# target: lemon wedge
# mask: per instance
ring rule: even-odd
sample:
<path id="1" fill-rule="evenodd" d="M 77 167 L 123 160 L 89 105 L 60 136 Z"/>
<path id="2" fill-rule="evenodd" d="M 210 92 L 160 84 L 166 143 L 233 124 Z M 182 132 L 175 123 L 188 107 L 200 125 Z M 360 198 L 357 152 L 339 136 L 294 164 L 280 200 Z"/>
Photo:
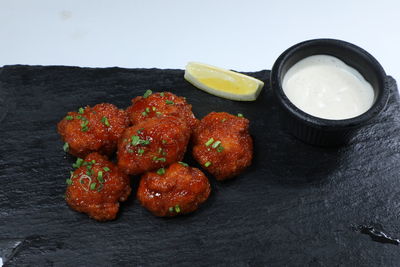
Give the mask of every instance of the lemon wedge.
<path id="1" fill-rule="evenodd" d="M 184 77 L 185 79 L 196 87 L 206 92 L 222 98 L 239 101 L 255 101 L 264 85 L 262 81 L 246 75 L 232 71 L 201 63 L 195 62 L 189 62 L 186 66 Z"/>

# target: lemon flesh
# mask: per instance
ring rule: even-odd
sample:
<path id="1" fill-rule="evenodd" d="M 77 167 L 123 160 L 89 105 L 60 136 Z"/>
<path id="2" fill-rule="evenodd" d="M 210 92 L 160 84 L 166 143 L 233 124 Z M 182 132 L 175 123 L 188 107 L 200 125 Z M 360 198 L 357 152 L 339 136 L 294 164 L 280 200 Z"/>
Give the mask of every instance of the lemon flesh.
<path id="1" fill-rule="evenodd" d="M 264 85 L 262 81 L 246 75 L 198 62 L 189 62 L 186 67 L 184 77 L 186 80 L 198 88 L 213 95 L 232 100 L 241 101 L 255 101 Z"/>

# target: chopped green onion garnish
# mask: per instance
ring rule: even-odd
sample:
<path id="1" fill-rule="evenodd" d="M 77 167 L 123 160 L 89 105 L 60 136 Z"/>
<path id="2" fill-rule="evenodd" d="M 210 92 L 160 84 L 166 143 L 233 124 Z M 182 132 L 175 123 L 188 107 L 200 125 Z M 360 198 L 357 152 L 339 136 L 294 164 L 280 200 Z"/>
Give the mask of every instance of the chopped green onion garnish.
<path id="1" fill-rule="evenodd" d="M 71 185 L 72 183 L 72 179 L 66 179 L 66 184 Z"/>
<path id="2" fill-rule="evenodd" d="M 110 124 L 107 117 L 103 116 L 101 120 L 104 125 L 108 127 L 110 126 Z"/>
<path id="3" fill-rule="evenodd" d="M 77 158 L 76 162 L 72 165 L 74 167 L 72 168 L 77 168 L 81 167 L 82 163 L 83 163 L 83 159 L 81 158 Z"/>
<path id="4" fill-rule="evenodd" d="M 159 161 L 166 162 L 166 159 L 162 157 L 158 158 L 155 156 L 151 159 L 154 159 L 152 160 L 158 162 Z"/>
<path id="5" fill-rule="evenodd" d="M 157 111 L 156 114 L 158 115 L 162 115 L 164 113 Z"/>
<path id="6" fill-rule="evenodd" d="M 91 190 L 95 190 L 97 184 L 94 182 L 90 184 L 90 188 Z"/>
<path id="7" fill-rule="evenodd" d="M 84 127 L 88 125 L 89 121 L 86 120 L 81 123 L 81 127 Z"/>
<path id="8" fill-rule="evenodd" d="M 89 162 L 86 167 L 87 169 L 87 175 L 91 176 L 93 173 L 92 166 L 90 162 Z"/>
<path id="9" fill-rule="evenodd" d="M 79 119 L 83 118 L 82 117 L 81 115 L 78 115 L 74 118 Z"/>
<path id="10" fill-rule="evenodd" d="M 95 164 L 97 162 L 95 160 L 91 160 L 91 164 Z"/>
<path id="11" fill-rule="evenodd" d="M 180 208 L 179 205 L 176 205 L 175 208 L 175 212 L 178 213 L 180 212 Z"/>
<path id="12" fill-rule="evenodd" d="M 140 148 L 138 150 L 138 154 L 142 155 L 144 153 L 144 149 Z"/>
<path id="13" fill-rule="evenodd" d="M 70 151 L 69 150 L 69 145 L 66 141 L 63 146 L 63 150 L 66 152 Z"/>
<path id="14" fill-rule="evenodd" d="M 204 165 L 205 167 L 209 167 L 212 163 L 209 161 L 207 161 Z"/>
<path id="15" fill-rule="evenodd" d="M 214 138 L 210 138 L 205 144 L 207 147 L 211 145 L 214 141 Z"/>
<path id="16" fill-rule="evenodd" d="M 100 170 L 97 175 L 98 175 L 97 178 L 100 183 L 104 183 L 103 174 L 102 170 L 101 172 Z"/>
<path id="17" fill-rule="evenodd" d="M 109 167 L 103 167 L 103 170 L 107 172 L 111 170 L 110 169 Z"/>
<path id="18" fill-rule="evenodd" d="M 225 118 L 220 121 L 224 122 L 226 121 L 226 118 Z"/>
<path id="19" fill-rule="evenodd" d="M 146 145 L 150 144 L 150 140 L 140 140 L 140 144 Z"/>
<path id="20" fill-rule="evenodd" d="M 140 137 L 135 135 L 131 137 L 131 144 L 134 146 L 138 145 L 140 141 Z"/>
<path id="21" fill-rule="evenodd" d="M 139 128 L 141 129 L 137 130 L 137 133 L 140 134 L 141 134 L 144 129 L 145 128 Z"/>
<path id="22" fill-rule="evenodd" d="M 221 143 L 221 141 L 217 141 L 213 143 L 215 144 L 212 145 L 213 148 L 217 148 Z"/>
<path id="23" fill-rule="evenodd" d="M 161 154 L 163 150 L 161 147 L 158 149 L 158 153 Z"/>
<path id="24" fill-rule="evenodd" d="M 84 110 L 81 106 L 78 111 L 79 114 L 84 114 Z"/>
<path id="25" fill-rule="evenodd" d="M 147 116 L 147 114 L 145 111 L 143 112 L 142 113 L 143 116 Z"/>
<path id="26" fill-rule="evenodd" d="M 223 146 L 219 146 L 216 150 L 218 151 L 216 152 L 221 152 L 225 149 L 224 148 Z"/>
<path id="27" fill-rule="evenodd" d="M 155 111 L 156 111 L 156 107 L 152 107 L 152 110 Z"/>
<path id="28" fill-rule="evenodd" d="M 148 113 L 150 112 L 150 108 L 148 107 L 144 110 Z"/>
<path id="29" fill-rule="evenodd" d="M 162 140 L 162 144 L 166 144 L 168 142 L 166 140 Z"/>
<path id="30" fill-rule="evenodd" d="M 65 117 L 66 120 L 73 120 L 73 116 L 68 115 L 68 116 Z"/>
<path id="31" fill-rule="evenodd" d="M 135 152 L 131 149 L 128 149 L 128 153 L 133 153 Z"/>
<path id="32" fill-rule="evenodd" d="M 173 212 L 174 211 L 174 207 L 169 207 L 169 212 Z"/>
<path id="33" fill-rule="evenodd" d="M 164 92 L 162 92 L 161 91 L 160 96 L 164 97 Z"/>
<path id="34" fill-rule="evenodd" d="M 81 130 L 82 132 L 86 132 L 88 130 L 88 126 L 87 126 L 89 123 L 89 121 L 85 120 L 84 121 L 82 117 L 83 122 L 81 124 L 81 128 L 82 126 Z"/>
<path id="35" fill-rule="evenodd" d="M 243 118 L 244 117 L 243 114 L 239 113 L 237 115 L 238 117 L 242 117 Z"/>
<path id="36" fill-rule="evenodd" d="M 166 104 L 170 105 L 174 104 L 174 102 L 170 100 L 166 100 L 166 102 L 165 100 Z"/>
<path id="37" fill-rule="evenodd" d="M 166 174 L 165 173 L 165 169 L 163 168 L 161 168 L 157 170 L 157 174 L 160 175 Z"/>
<path id="38" fill-rule="evenodd" d="M 186 167 L 190 166 L 186 163 L 179 161 L 177 162 L 185 167 Z"/>
<path id="39" fill-rule="evenodd" d="M 144 93 L 143 98 L 146 98 L 152 94 L 152 90 L 148 90 Z"/>
<path id="40" fill-rule="evenodd" d="M 104 186 L 103 183 L 100 183 L 100 185 L 97 190 L 99 193 Z"/>

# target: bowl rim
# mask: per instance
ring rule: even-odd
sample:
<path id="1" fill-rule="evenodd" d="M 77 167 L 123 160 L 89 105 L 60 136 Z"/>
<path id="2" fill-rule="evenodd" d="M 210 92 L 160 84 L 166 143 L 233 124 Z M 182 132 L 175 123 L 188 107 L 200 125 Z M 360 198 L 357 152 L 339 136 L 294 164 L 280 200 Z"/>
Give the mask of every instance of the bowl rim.
<path id="1" fill-rule="evenodd" d="M 348 129 L 363 125 L 380 113 L 386 105 L 389 98 L 389 91 L 386 82 L 386 74 L 383 68 L 375 58 L 365 50 L 351 43 L 342 40 L 326 38 L 308 40 L 295 44 L 284 51 L 275 62 L 271 71 L 271 87 L 284 109 L 286 109 L 289 113 L 311 126 L 328 130 Z M 381 79 L 379 79 L 381 89 L 373 105 L 365 112 L 355 117 L 337 120 L 331 119 L 326 119 L 314 116 L 303 111 L 294 105 L 288 98 L 284 92 L 282 86 L 281 77 L 283 65 L 296 53 L 301 50 L 306 49 L 313 45 L 325 45 L 343 47 L 360 56 L 365 58 L 377 72 Z M 329 53 L 329 55 L 335 56 L 334 53 Z"/>

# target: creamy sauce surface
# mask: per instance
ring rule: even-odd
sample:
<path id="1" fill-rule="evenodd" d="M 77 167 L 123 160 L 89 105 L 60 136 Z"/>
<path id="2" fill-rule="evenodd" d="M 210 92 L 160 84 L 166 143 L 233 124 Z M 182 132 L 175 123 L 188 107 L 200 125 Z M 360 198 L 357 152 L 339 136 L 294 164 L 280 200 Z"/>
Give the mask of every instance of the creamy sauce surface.
<path id="1" fill-rule="evenodd" d="M 303 111 L 316 117 L 335 120 L 353 118 L 365 112 L 372 106 L 374 99 L 374 90 L 370 83 L 355 69 L 349 66 L 339 59 L 335 57 L 327 55 L 315 55 L 303 59 L 292 66 L 288 71 L 284 77 L 282 85 L 285 94 L 294 105 Z"/>

